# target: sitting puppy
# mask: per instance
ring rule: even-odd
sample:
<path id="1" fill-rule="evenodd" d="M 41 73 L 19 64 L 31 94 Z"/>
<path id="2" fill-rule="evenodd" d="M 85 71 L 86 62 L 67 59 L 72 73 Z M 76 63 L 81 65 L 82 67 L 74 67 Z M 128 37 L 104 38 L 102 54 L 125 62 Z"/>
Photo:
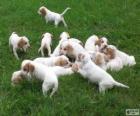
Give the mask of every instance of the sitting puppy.
<path id="1" fill-rule="evenodd" d="M 48 91 L 51 89 L 52 89 L 52 91 L 50 95 L 51 98 L 56 91 L 57 91 L 58 87 L 58 76 L 65 75 L 69 74 L 69 75 L 73 73 L 72 69 L 70 68 L 58 67 L 60 66 L 52 67 L 48 67 L 44 65 L 43 64 L 28 60 L 24 60 L 21 65 L 21 70 L 24 75 L 27 75 L 27 79 L 29 77 L 35 77 L 40 80 L 43 81 L 42 88 L 42 89 L 44 96 L 46 96 Z"/>
<path id="2" fill-rule="evenodd" d="M 24 36 L 20 37 L 14 32 L 13 32 L 10 37 L 9 40 L 9 47 L 12 48 L 14 54 L 17 59 L 19 59 L 17 52 L 17 50 L 20 50 L 26 52 L 27 48 L 31 47 L 30 46 L 28 38 Z"/>
<path id="3" fill-rule="evenodd" d="M 78 55 L 76 64 L 75 65 L 77 66 L 73 66 L 73 68 L 72 69 L 76 71 L 77 70 L 83 77 L 88 79 L 90 81 L 98 84 L 99 86 L 99 92 L 104 94 L 106 89 L 112 88 L 113 86 L 117 86 L 122 87 L 129 88 L 129 87 L 114 80 L 112 76 L 108 73 L 96 65 L 91 61 L 90 57 L 82 53 L 83 54 L 80 54 Z"/>
<path id="4" fill-rule="evenodd" d="M 47 49 L 48 51 L 48 56 L 52 55 L 51 54 L 51 50 L 52 40 L 52 34 L 48 33 L 47 33 L 43 34 L 42 38 L 43 37 L 41 42 L 41 46 L 38 51 L 39 53 L 41 50 L 41 55 L 44 56 L 46 56 L 44 54 L 44 50 Z"/>
<path id="5" fill-rule="evenodd" d="M 128 66 L 126 65 L 131 66 L 132 66 L 136 64 L 136 62 L 134 56 L 130 56 L 127 54 L 119 50 L 114 46 L 112 45 L 108 45 L 108 47 L 104 50 L 105 54 L 108 54 L 110 58 L 108 59 L 112 59 L 116 60 L 114 58 L 117 58 L 116 62 L 117 61 L 119 64 L 120 65 Z"/>
<path id="6" fill-rule="evenodd" d="M 60 39 L 59 43 L 55 49 L 54 50 L 52 54 L 51 53 L 51 57 L 57 56 L 61 55 L 59 54 L 60 50 L 60 46 L 62 42 L 67 41 L 70 37 L 69 33 L 65 32 L 62 32 L 60 35 Z"/>
<path id="7" fill-rule="evenodd" d="M 60 22 L 63 22 L 64 26 L 67 27 L 67 25 L 65 21 L 63 15 L 64 17 L 64 15 L 70 8 L 69 7 L 64 10 L 61 14 L 53 12 L 46 8 L 46 7 L 43 6 L 39 8 L 38 13 L 41 15 L 45 17 L 46 23 L 48 23 L 48 21 L 53 21 L 55 25 L 56 28 Z"/>
<path id="8" fill-rule="evenodd" d="M 36 62 L 41 63 L 47 66 L 57 66 L 66 67 L 70 67 L 71 65 L 71 64 L 69 60 L 66 56 L 62 55 L 60 56 L 54 57 L 42 58 L 44 57 L 40 58 L 37 58 L 32 61 Z"/>
<path id="9" fill-rule="evenodd" d="M 25 77 L 22 73 L 22 71 L 16 71 L 14 72 L 13 72 L 11 80 L 13 86 L 14 86 L 20 83 Z"/>

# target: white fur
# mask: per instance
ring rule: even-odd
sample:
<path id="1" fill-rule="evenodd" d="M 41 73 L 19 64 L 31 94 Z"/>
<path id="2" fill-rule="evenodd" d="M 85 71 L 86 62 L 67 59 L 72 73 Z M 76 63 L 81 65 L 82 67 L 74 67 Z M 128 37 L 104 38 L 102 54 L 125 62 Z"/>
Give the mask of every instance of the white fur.
<path id="1" fill-rule="evenodd" d="M 67 41 L 70 37 L 68 33 L 66 32 L 62 32 L 60 35 L 60 40 L 58 44 L 51 55 L 51 57 L 54 56 L 52 57 L 57 56 L 61 55 L 60 54 L 59 51 L 60 53 L 60 47 L 62 42 Z"/>
<path id="2" fill-rule="evenodd" d="M 45 56 L 44 51 L 45 48 L 47 48 L 48 52 L 48 56 L 52 55 L 51 54 L 51 50 L 52 40 L 52 34 L 48 33 L 44 33 L 46 34 L 43 34 L 43 37 L 41 42 L 41 46 L 38 51 L 39 53 L 41 50 L 41 55 L 44 56 Z"/>
<path id="3" fill-rule="evenodd" d="M 46 66 L 51 66 L 49 67 L 56 66 L 56 62 L 61 59 L 64 59 L 62 60 L 68 63 L 63 67 L 67 67 L 71 65 L 70 61 L 69 60 L 66 56 L 62 55 L 61 56 L 51 57 L 46 58 L 44 57 L 37 58 L 32 61 L 43 64 Z"/>
<path id="4" fill-rule="evenodd" d="M 96 52 L 99 51 L 98 48 L 99 50 L 98 46 L 95 45 L 96 41 L 100 39 L 95 35 L 91 35 L 93 36 L 90 36 L 87 40 L 85 44 L 85 49 L 88 51 Z"/>
<path id="5" fill-rule="evenodd" d="M 136 64 L 136 62 L 134 56 L 130 56 L 127 54 L 119 50 L 114 46 L 112 45 L 108 45 L 108 48 L 111 48 L 115 50 L 116 56 L 117 57 L 118 57 L 122 60 L 122 64 L 125 66 L 132 66 Z"/>
<path id="6" fill-rule="evenodd" d="M 122 87 L 129 88 L 129 87 L 118 82 L 114 80 L 112 76 L 108 73 L 96 65 L 91 61 L 90 57 L 83 54 L 82 53 L 79 57 L 78 55 L 77 64 L 78 68 L 78 72 L 85 78 L 86 78 L 90 81 L 98 84 L 99 86 L 99 90 L 101 93 L 105 93 L 105 90 L 114 87 L 112 86 L 117 86 Z"/>
<path id="7" fill-rule="evenodd" d="M 64 15 L 70 8 L 69 7 L 64 10 L 61 14 L 53 12 L 47 9 L 47 8 L 43 6 L 39 8 L 38 13 L 41 14 L 40 10 L 41 12 L 41 9 L 45 9 L 46 13 L 45 17 L 46 23 L 51 22 L 49 21 L 53 21 L 55 25 L 56 28 L 60 22 L 63 22 L 64 26 L 67 27 L 67 25 L 65 21 L 63 15 L 64 17 Z"/>
<path id="8" fill-rule="evenodd" d="M 30 74 L 32 78 L 34 76 L 38 79 L 42 81 L 43 81 L 42 88 L 42 89 L 44 96 L 46 96 L 48 91 L 48 90 L 52 89 L 52 91 L 50 95 L 51 98 L 53 94 L 57 91 L 58 87 L 58 76 L 70 74 L 71 74 L 74 72 L 70 69 L 72 68 L 68 68 L 66 69 L 63 67 L 55 66 L 57 67 L 48 67 L 44 65 L 43 64 L 28 60 L 24 60 L 21 65 L 21 69 L 22 71 L 25 75 L 29 75 L 27 76 L 28 78 Z M 34 71 L 32 72 L 26 72 L 28 71 L 24 70 L 24 66 L 28 63 L 29 63 L 34 66 Z"/>
<path id="9" fill-rule="evenodd" d="M 31 47 L 30 46 L 28 38 L 24 36 L 20 37 L 14 32 L 13 32 L 10 37 L 9 40 L 9 47 L 12 48 L 13 54 L 14 52 L 14 57 L 15 55 L 16 59 L 19 59 L 17 52 L 17 50 L 20 50 L 26 52 L 27 48 Z M 22 39 L 26 42 L 28 43 L 22 47 L 24 48 L 19 48 L 18 46 L 18 42 Z"/>

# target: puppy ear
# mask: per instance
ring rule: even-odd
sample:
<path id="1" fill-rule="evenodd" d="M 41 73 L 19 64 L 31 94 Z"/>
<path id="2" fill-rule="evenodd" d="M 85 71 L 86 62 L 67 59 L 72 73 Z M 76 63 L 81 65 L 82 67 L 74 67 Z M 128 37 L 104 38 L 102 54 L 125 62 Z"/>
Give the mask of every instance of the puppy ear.
<path id="1" fill-rule="evenodd" d="M 107 48 L 107 54 L 108 54 L 110 59 L 114 59 L 115 57 L 115 50 L 110 48 Z"/>
<path id="2" fill-rule="evenodd" d="M 33 72 L 35 68 L 33 64 L 29 64 L 29 72 Z"/>
<path id="3" fill-rule="evenodd" d="M 24 65 L 23 69 L 25 72 L 29 72 L 29 63 L 28 63 Z"/>
<path id="4" fill-rule="evenodd" d="M 47 12 L 45 8 L 42 8 L 41 10 L 40 8 L 40 12 L 42 16 L 44 16 L 48 13 Z"/>
<path id="5" fill-rule="evenodd" d="M 28 43 L 22 38 L 21 38 L 18 43 L 18 47 L 21 48 L 23 48 L 24 45 Z"/>
<path id="6" fill-rule="evenodd" d="M 101 65 L 102 64 L 101 60 L 102 62 L 102 56 L 99 54 L 97 54 L 97 55 L 94 62 L 95 62 L 96 65 Z"/>

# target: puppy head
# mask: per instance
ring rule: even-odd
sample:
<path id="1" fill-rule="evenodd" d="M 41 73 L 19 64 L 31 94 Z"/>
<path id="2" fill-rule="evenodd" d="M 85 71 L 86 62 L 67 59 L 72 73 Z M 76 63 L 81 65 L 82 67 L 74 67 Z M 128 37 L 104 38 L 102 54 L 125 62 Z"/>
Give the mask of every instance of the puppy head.
<path id="1" fill-rule="evenodd" d="M 63 42 L 60 47 L 60 54 L 63 55 L 68 55 L 73 53 L 74 49 L 72 45 L 68 42 L 66 41 L 67 42 Z"/>
<path id="2" fill-rule="evenodd" d="M 109 45 L 106 49 L 105 47 L 104 54 L 110 59 L 114 59 L 116 54 L 116 48 L 112 47 L 114 46 Z"/>
<path id="3" fill-rule="evenodd" d="M 20 39 L 18 43 L 18 48 L 25 48 L 26 49 L 30 47 L 29 41 L 27 37 L 23 36 L 24 37 L 20 37 Z"/>
<path id="4" fill-rule="evenodd" d="M 70 38 L 70 36 L 68 32 L 63 32 L 60 34 L 60 38 L 62 41 L 62 39 L 66 40 Z"/>
<path id="5" fill-rule="evenodd" d="M 62 55 L 63 56 L 59 56 L 58 59 L 57 58 L 55 64 L 56 66 L 69 67 L 71 64 L 69 60 L 66 56 Z"/>
<path id="6" fill-rule="evenodd" d="M 24 60 L 21 65 L 21 70 L 23 74 L 28 76 L 30 76 L 28 75 L 33 73 L 35 69 L 34 65 L 33 65 L 31 60 Z"/>
<path id="7" fill-rule="evenodd" d="M 21 72 L 22 71 L 15 71 L 12 75 L 11 82 L 13 83 L 10 83 L 14 86 L 20 83 L 24 78 L 24 77 Z"/>
<path id="8" fill-rule="evenodd" d="M 47 8 L 43 6 L 39 8 L 38 13 L 38 14 L 42 16 L 46 16 L 47 14 Z"/>

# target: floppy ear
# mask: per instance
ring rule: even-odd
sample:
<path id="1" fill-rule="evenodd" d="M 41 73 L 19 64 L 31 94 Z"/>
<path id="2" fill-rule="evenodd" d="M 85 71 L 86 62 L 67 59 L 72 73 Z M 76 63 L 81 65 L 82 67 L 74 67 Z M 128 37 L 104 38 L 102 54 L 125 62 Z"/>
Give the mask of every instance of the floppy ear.
<path id="1" fill-rule="evenodd" d="M 107 51 L 108 54 L 110 59 L 114 59 L 115 57 L 115 50 L 110 48 L 108 48 Z"/>
<path id="2" fill-rule="evenodd" d="M 43 9 L 40 9 L 41 15 L 44 16 L 48 13 L 47 12 L 45 8 L 41 8 Z"/>
<path id="3" fill-rule="evenodd" d="M 24 48 L 23 47 L 25 44 L 26 43 L 24 39 L 22 38 L 21 38 L 18 43 L 18 47 L 20 48 Z"/>
<path id="4" fill-rule="evenodd" d="M 33 72 L 35 68 L 33 64 L 29 64 L 29 72 Z"/>

